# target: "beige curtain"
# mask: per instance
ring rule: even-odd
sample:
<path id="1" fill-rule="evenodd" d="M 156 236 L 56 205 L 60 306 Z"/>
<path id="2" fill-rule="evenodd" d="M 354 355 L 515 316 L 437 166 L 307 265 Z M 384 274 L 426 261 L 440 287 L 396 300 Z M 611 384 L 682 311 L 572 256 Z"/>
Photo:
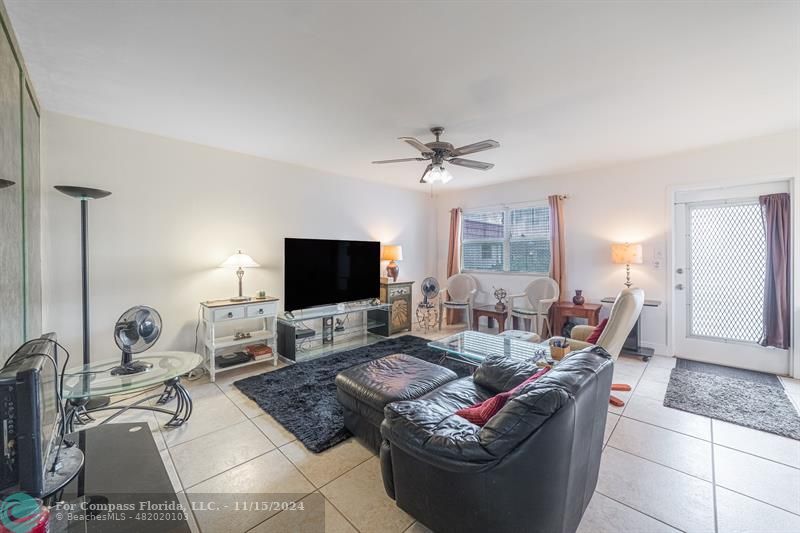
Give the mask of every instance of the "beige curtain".
<path id="1" fill-rule="evenodd" d="M 552 257 L 550 275 L 552 279 L 556 281 L 559 287 L 559 301 L 565 301 L 566 279 L 565 248 L 564 235 L 563 197 L 559 195 L 553 195 L 548 197 L 548 202 L 550 210 L 550 236 Z M 549 323 L 554 324 L 554 310 L 552 305 L 549 312 Z M 561 331 L 549 331 L 550 335 L 562 335 Z"/>
<path id="2" fill-rule="evenodd" d="M 563 197 L 559 195 L 548 196 L 548 200 L 550 211 L 550 236 L 552 256 L 550 275 L 559 285 L 560 293 L 560 300 L 564 300 L 564 296 L 566 287 L 566 274 L 565 253 L 563 203 Z"/>
<path id="3" fill-rule="evenodd" d="M 450 210 L 450 221 L 447 266 L 447 274 L 448 278 L 461 272 L 461 224 L 462 210 L 459 208 L 454 208 Z M 448 309 L 446 312 L 446 324 L 452 324 L 461 319 L 457 314 L 464 314 L 458 310 Z"/>

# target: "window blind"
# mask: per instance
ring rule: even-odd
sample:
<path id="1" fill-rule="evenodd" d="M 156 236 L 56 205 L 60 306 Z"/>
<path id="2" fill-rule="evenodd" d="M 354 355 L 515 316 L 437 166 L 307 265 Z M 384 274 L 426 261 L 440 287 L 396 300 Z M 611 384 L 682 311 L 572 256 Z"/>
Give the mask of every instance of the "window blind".
<path id="1" fill-rule="evenodd" d="M 549 210 L 548 206 L 538 205 L 523 208 L 511 209 L 484 210 L 464 213 L 462 224 L 462 269 L 466 271 L 482 271 L 540 273 L 549 272 L 551 257 L 549 234 L 550 229 Z"/>

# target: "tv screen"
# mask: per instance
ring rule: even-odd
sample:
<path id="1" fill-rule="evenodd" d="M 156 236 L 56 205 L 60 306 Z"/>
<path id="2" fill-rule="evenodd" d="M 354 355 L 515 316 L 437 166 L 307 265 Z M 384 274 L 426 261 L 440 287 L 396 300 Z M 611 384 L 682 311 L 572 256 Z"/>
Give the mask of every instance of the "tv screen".
<path id="1" fill-rule="evenodd" d="M 380 243 L 375 241 L 353 241 L 285 238 L 284 288 L 285 294 L 284 310 L 293 311 L 318 306 L 375 298 L 379 297 L 380 271 Z"/>

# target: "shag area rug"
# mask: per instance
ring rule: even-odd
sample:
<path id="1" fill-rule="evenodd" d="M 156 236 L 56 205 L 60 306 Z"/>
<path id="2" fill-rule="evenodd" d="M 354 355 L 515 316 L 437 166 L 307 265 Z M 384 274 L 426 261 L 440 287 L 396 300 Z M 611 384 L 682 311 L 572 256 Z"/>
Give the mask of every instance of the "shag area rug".
<path id="1" fill-rule="evenodd" d="M 300 440 L 310 451 L 319 453 L 349 438 L 351 434 L 344 426 L 343 410 L 336 397 L 335 377 L 340 371 L 355 365 L 396 353 L 404 353 L 439 365 L 443 352 L 427 347 L 428 340 L 410 335 L 392 338 L 355 349 L 341 352 L 309 361 L 301 362 L 276 370 L 235 381 L 234 385 Z M 452 370 L 461 377 L 469 375 L 475 367 L 447 359 L 441 365 Z"/>
<path id="2" fill-rule="evenodd" d="M 672 371 L 664 401 L 664 406 L 673 408 L 794 439 L 800 440 L 800 417 L 777 379 L 777 387 L 770 380 L 760 379 L 740 379 L 754 376 L 731 377 L 727 369 L 718 373 L 709 373 L 707 367 L 704 372 L 687 370 L 679 364 Z M 719 365 L 705 365 L 713 368 Z"/>
<path id="3" fill-rule="evenodd" d="M 720 365 L 678 358 L 676 364 L 676 368 L 703 373 L 755 382 L 774 387 L 783 388 L 778 377 L 773 374 L 724 366 Z"/>

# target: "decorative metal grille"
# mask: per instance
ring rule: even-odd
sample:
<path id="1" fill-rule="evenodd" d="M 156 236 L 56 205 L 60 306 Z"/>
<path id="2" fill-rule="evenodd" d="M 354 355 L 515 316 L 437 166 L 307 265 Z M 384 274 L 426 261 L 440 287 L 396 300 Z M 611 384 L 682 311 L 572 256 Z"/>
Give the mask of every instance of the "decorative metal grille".
<path id="1" fill-rule="evenodd" d="M 760 205 L 754 202 L 720 205 L 698 205 L 689 207 L 689 244 L 690 286 L 688 319 L 690 335 L 758 343 L 763 331 L 764 282 L 766 265 L 766 244 Z"/>

